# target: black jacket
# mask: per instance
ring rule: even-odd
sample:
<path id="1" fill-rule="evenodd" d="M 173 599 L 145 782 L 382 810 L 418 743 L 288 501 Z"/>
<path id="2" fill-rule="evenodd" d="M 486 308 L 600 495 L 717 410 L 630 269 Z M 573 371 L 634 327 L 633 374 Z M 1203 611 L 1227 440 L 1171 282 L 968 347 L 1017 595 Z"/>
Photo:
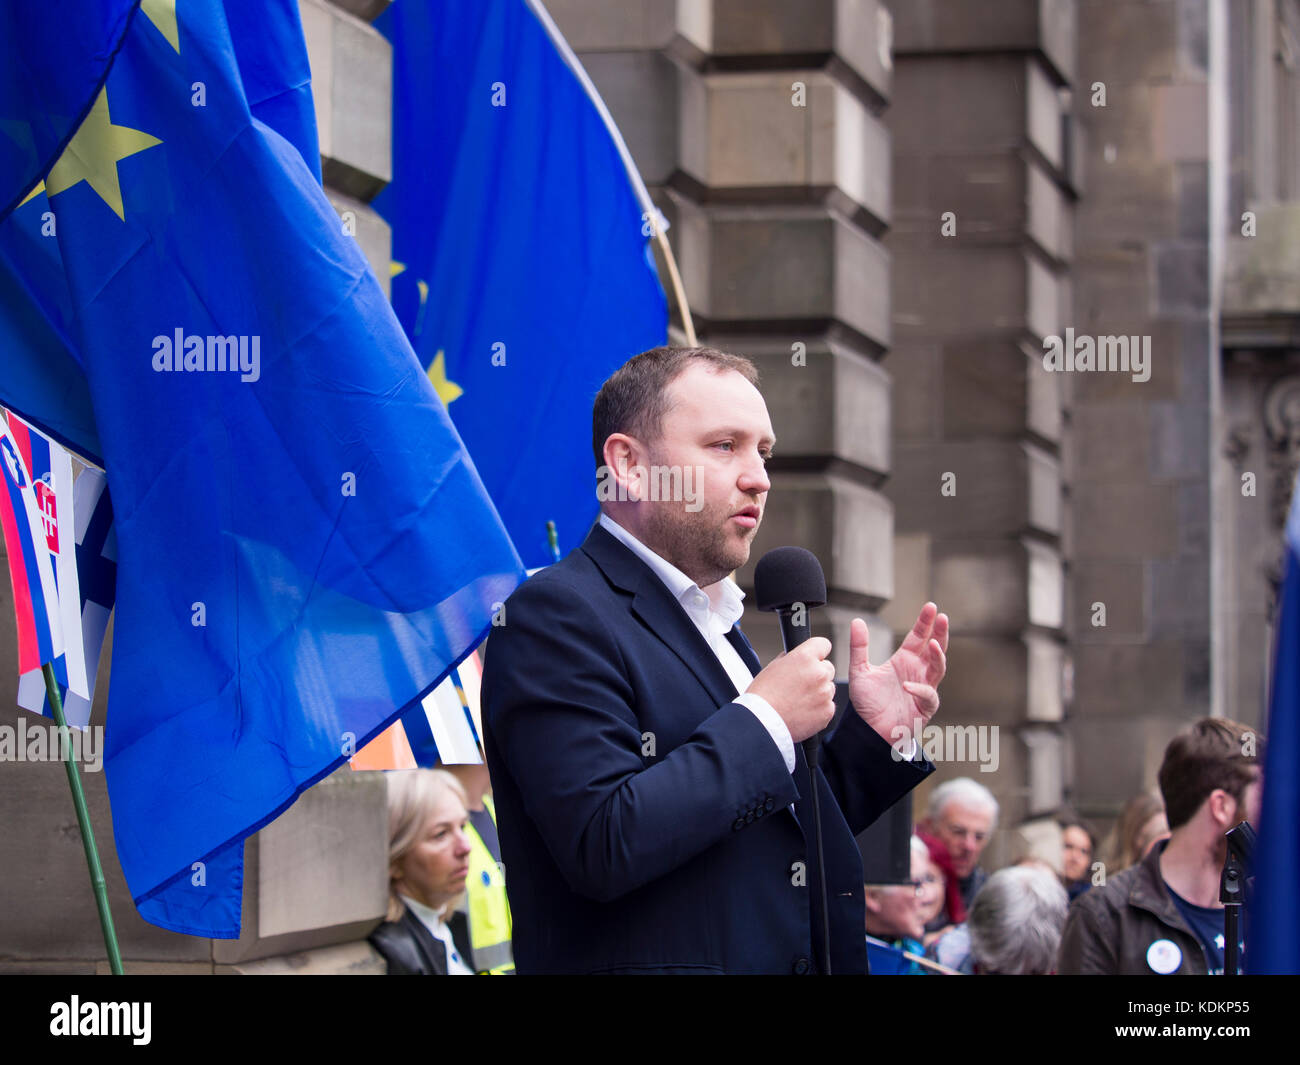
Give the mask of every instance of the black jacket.
<path id="1" fill-rule="evenodd" d="M 766 728 L 735 697 L 737 690 L 715 654 L 661 578 L 599 523 L 579 549 L 522 584 L 507 601 L 503 623 L 489 637 L 482 686 L 483 725 L 514 924 L 513 952 L 520 974 L 609 972 L 792 973 L 822 970 L 820 886 L 809 841 L 811 791 L 819 789 L 831 919 L 831 951 L 836 973 L 865 973 L 863 872 L 855 837 L 934 768 L 895 760 L 889 744 L 850 711 L 823 750 L 821 767 L 812 775 L 799 744 L 792 775 Z M 753 674 L 762 666 L 737 625 L 726 637 Z"/>
<path id="2" fill-rule="evenodd" d="M 385 921 L 375 928 L 368 938 L 369 943 L 386 959 L 389 975 L 447 975 L 446 949 L 442 941 L 438 940 L 409 908 L 404 906 L 401 919 L 395 922 Z M 464 961 L 469 958 L 467 926 L 464 914 L 457 912 L 447 922 L 457 949 Z"/>

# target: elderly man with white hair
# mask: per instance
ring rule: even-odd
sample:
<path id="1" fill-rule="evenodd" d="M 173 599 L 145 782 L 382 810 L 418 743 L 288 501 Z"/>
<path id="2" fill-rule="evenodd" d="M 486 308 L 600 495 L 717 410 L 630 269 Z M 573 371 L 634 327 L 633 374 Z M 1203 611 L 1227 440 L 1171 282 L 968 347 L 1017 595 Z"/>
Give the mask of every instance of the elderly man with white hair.
<path id="1" fill-rule="evenodd" d="M 938 785 L 930 794 L 923 829 L 943 844 L 950 856 L 952 869 L 957 879 L 964 905 L 969 909 L 976 894 L 987 878 L 987 873 L 978 867 L 978 861 L 996 826 L 999 809 L 997 801 L 988 789 L 971 778 L 957 778 Z M 950 923 L 952 915 L 944 912 L 931 924 L 930 931 Z"/>

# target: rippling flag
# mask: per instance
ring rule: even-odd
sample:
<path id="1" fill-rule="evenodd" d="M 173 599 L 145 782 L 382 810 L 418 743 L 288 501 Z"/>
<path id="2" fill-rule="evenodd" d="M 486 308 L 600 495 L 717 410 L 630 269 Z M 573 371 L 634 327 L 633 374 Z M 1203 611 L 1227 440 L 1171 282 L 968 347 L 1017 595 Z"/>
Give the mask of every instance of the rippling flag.
<path id="1" fill-rule="evenodd" d="M 91 462 L 102 467 L 102 452 L 77 337 L 77 328 L 56 233 L 55 219 L 42 186 L 0 222 L 0 349 L 3 353 L 3 370 L 0 374 L 0 404 Z"/>
<path id="2" fill-rule="evenodd" d="M 580 544 L 598 513 L 590 432 L 592 403 L 603 381 L 631 355 L 666 342 L 668 310 L 649 249 L 653 208 L 580 66 L 542 8 L 522 0 L 426 0 L 391 5 L 374 24 L 393 44 L 393 179 L 373 204 L 392 226 L 394 268 L 392 302 L 528 567 L 552 563 L 546 521 L 556 520 L 561 554 Z"/>
<path id="3" fill-rule="evenodd" d="M 18 421 L 11 427 L 7 418 L 0 421 L 0 526 L 3 531 L 14 601 L 20 673 L 39 669 L 63 654 L 63 641 L 57 589 L 38 489 L 44 482 L 35 482 L 31 475 L 32 458 L 24 426 Z"/>
<path id="4" fill-rule="evenodd" d="M 62 652 L 46 658 L 40 651 L 24 655 L 23 636 L 37 603 L 30 596 L 31 582 L 15 580 L 14 564 L 24 556 L 11 548 L 9 554 L 20 645 L 19 707 L 53 718 L 41 665 L 51 663 L 69 726 L 85 728 L 89 723 L 95 678 L 115 591 L 111 508 L 102 472 L 85 466 L 75 475 L 72 454 L 12 413 L 0 409 L 0 423 L 18 455 L 24 477 L 30 478 L 39 529 L 33 545 L 38 552 L 35 563 L 29 560 L 24 567 L 27 572 L 39 565 L 41 552 L 47 557 L 55 595 L 39 602 L 43 613 L 54 613 L 62 639 Z M 28 589 L 21 598 L 18 593 L 22 584 Z"/>
<path id="5" fill-rule="evenodd" d="M 116 579 L 116 545 L 111 504 L 103 471 L 87 466 L 73 474 L 71 457 L 54 442 L 47 442 L 54 466 L 60 470 L 53 479 L 60 488 L 57 497 L 56 571 L 65 645 L 64 656 L 55 660 L 54 669 L 67 724 L 84 729 L 89 726 L 98 668 L 115 597 Z M 17 706 L 53 719 L 54 715 L 42 672 L 38 669 L 20 674 Z"/>
<path id="6" fill-rule="evenodd" d="M 1250 974 L 1300 974 L 1300 914 L 1295 903 L 1300 890 L 1300 781 L 1295 770 L 1300 763 L 1300 490 L 1294 489 L 1285 535 L 1284 575 L 1276 622 L 1274 651 L 1258 843 L 1254 859 L 1254 892 L 1247 931 Z"/>
<path id="7" fill-rule="evenodd" d="M 353 770 L 388 770 L 456 764 L 483 764 L 479 696 L 481 669 L 477 654 L 473 653 L 417 705 L 408 708 L 398 720 L 351 759 Z"/>
<path id="8" fill-rule="evenodd" d="M 9 213 L 15 204 L 28 196 L 74 133 L 99 90 L 126 33 L 140 0 L 43 0 L 39 3 L 15 1 L 0 6 L 0 219 Z"/>
<path id="9" fill-rule="evenodd" d="M 243 841 L 434 687 L 487 632 L 494 609 L 524 576 L 521 563 L 481 482 L 364 258 L 329 204 L 301 148 L 277 130 L 253 103 L 242 73 L 256 59 L 273 72 L 281 51 L 258 38 L 258 20 L 226 19 L 222 4 L 143 4 L 95 103 L 44 181 L 117 522 L 118 582 L 105 766 L 119 858 L 141 916 L 167 929 L 221 938 L 238 936 Z M 284 69 L 283 82 L 301 87 L 301 71 Z M 231 40 L 246 21 L 252 36 Z"/>

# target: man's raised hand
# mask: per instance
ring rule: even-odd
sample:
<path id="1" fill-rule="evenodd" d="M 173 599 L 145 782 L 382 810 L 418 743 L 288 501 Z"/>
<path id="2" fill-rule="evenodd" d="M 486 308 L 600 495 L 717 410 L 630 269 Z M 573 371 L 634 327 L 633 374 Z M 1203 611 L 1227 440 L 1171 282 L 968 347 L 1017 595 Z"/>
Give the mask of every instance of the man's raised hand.
<path id="1" fill-rule="evenodd" d="M 873 667 L 868 660 L 869 633 L 865 621 L 856 617 L 851 624 L 849 691 L 851 702 L 858 715 L 891 745 L 903 736 L 919 740 L 918 731 L 933 717 L 939 706 L 937 687 L 945 674 L 949 627 L 948 618 L 931 601 L 923 607 L 914 626 L 888 661 Z"/>

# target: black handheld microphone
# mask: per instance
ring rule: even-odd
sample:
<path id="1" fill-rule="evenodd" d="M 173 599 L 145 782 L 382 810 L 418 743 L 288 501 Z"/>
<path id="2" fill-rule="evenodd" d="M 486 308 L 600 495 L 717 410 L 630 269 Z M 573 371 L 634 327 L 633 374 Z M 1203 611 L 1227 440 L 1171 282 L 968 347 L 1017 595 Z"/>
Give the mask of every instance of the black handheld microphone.
<path id="1" fill-rule="evenodd" d="M 777 613 L 780 621 L 783 647 L 787 653 L 811 637 L 810 609 L 826 605 L 826 584 L 823 570 L 816 556 L 805 549 L 795 546 L 775 548 L 763 555 L 756 564 L 754 575 L 755 598 L 759 610 Z M 819 760 L 820 732 L 803 741 L 805 756 L 810 766 L 816 766 Z"/>

